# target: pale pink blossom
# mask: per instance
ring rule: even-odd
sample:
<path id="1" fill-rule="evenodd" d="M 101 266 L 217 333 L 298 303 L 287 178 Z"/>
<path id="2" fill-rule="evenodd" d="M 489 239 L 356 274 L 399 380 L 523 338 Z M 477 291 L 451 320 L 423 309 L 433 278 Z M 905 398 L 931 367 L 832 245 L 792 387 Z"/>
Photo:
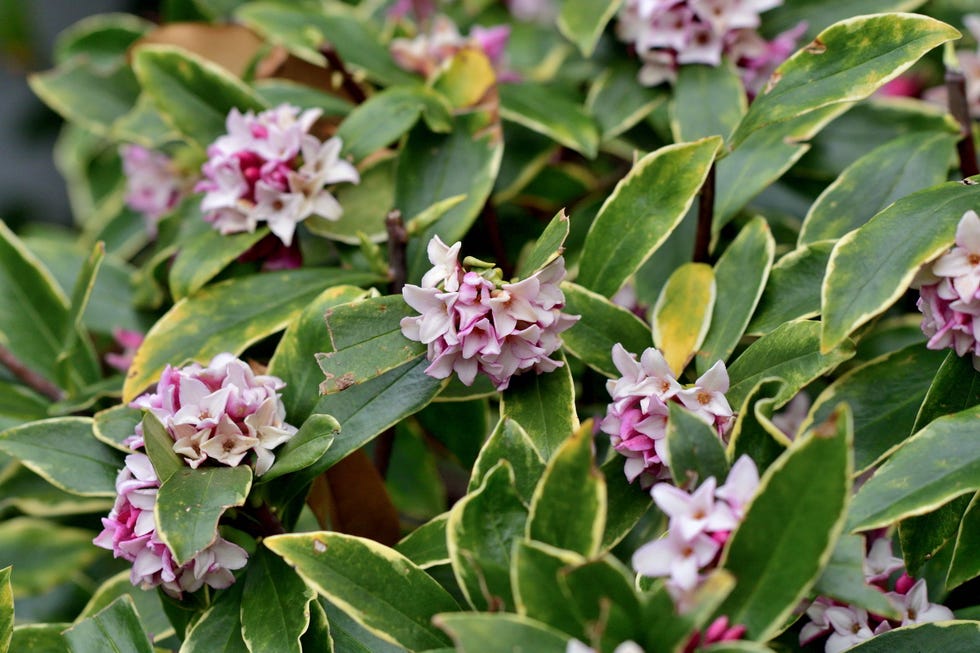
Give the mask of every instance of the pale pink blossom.
<path id="1" fill-rule="evenodd" d="M 164 153 L 133 144 L 127 144 L 120 147 L 123 170 L 126 180 L 126 191 L 125 200 L 127 205 L 144 216 L 146 227 L 151 237 L 156 237 L 158 221 L 176 206 L 188 190 L 188 182 L 178 171 L 172 160 Z"/>
<path id="2" fill-rule="evenodd" d="M 722 546 L 711 537 L 703 533 L 697 535 L 691 539 L 684 538 L 677 529 L 669 529 L 664 537 L 642 545 L 632 556 L 632 565 L 638 574 L 653 577 L 668 577 L 671 582 L 682 590 L 692 590 L 697 586 L 699 579 L 699 570 L 713 561 Z"/>
<path id="3" fill-rule="evenodd" d="M 462 35 L 453 21 L 445 15 L 437 15 L 432 20 L 429 29 L 412 38 L 394 38 L 390 45 L 390 51 L 393 58 L 400 67 L 410 72 L 418 73 L 427 78 L 433 76 L 459 52 L 468 48 L 473 48 L 484 52 L 501 79 L 512 80 L 515 76 L 505 68 L 504 53 L 510 34 L 510 26 L 500 25 L 487 28 L 475 25 L 467 37 Z"/>
<path id="4" fill-rule="evenodd" d="M 693 653 L 703 646 L 707 646 L 711 644 L 738 640 L 742 638 L 747 629 L 745 625 L 729 625 L 729 619 L 725 614 L 716 618 L 703 632 L 698 631 L 693 634 L 684 648 L 684 653 Z"/>
<path id="5" fill-rule="evenodd" d="M 517 20 L 527 22 L 533 22 L 543 24 L 549 24 L 557 17 L 558 9 L 555 0 L 508 0 L 507 5 L 510 12 Z"/>
<path id="6" fill-rule="evenodd" d="M 567 644 L 566 653 L 597 653 L 596 649 L 594 649 L 576 639 L 571 639 Z M 634 641 L 629 640 L 618 644 L 612 653 L 644 653 L 644 650 Z"/>
<path id="7" fill-rule="evenodd" d="M 863 562 L 863 568 L 866 581 L 872 584 L 884 584 L 894 572 L 904 568 L 903 560 L 893 555 L 891 540 L 886 537 L 878 537 L 872 544 Z"/>
<path id="8" fill-rule="evenodd" d="M 925 579 L 919 579 L 914 585 L 903 594 L 896 592 L 891 592 L 886 595 L 899 607 L 902 614 L 901 626 L 954 619 L 954 615 L 950 609 L 942 605 L 929 603 L 927 588 Z"/>
<path id="9" fill-rule="evenodd" d="M 126 372 L 132 363 L 136 353 L 144 339 L 144 335 L 140 332 L 119 328 L 117 328 L 112 331 L 113 338 L 118 346 L 122 348 L 122 352 L 112 352 L 105 354 L 104 359 L 109 366 L 121 372 Z"/>

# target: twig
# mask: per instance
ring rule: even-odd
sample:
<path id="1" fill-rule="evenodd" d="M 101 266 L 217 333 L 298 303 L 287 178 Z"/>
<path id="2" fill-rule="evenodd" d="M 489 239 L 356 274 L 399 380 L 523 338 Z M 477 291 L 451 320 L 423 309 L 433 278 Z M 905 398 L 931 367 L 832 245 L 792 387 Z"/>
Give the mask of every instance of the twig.
<path id="1" fill-rule="evenodd" d="M 320 52 L 327 60 L 330 68 L 334 70 L 340 74 L 341 82 L 341 88 L 349 95 L 351 100 L 356 104 L 362 104 L 367 98 L 365 92 L 349 72 L 339 54 L 332 46 L 325 45 L 320 48 Z"/>
<path id="2" fill-rule="evenodd" d="M 715 196 L 715 166 L 713 162 L 701 190 L 699 201 L 698 219 L 693 261 L 699 263 L 706 263 L 710 261 L 710 255 L 709 251 L 711 239 Z"/>
<path id="3" fill-rule="evenodd" d="M 24 365 L 6 346 L 0 345 L 0 363 L 12 372 L 14 376 L 26 385 L 54 401 L 59 401 L 65 397 L 62 390 L 52 383 Z"/>
<path id="4" fill-rule="evenodd" d="M 390 290 L 391 294 L 400 294 L 407 281 L 407 255 L 406 251 L 408 239 L 408 234 L 400 211 L 396 209 L 389 212 L 385 219 L 385 224 L 388 235 L 388 249 Z"/>
<path id="5" fill-rule="evenodd" d="M 966 93 L 965 75 L 960 70 L 953 68 L 948 68 L 944 78 L 947 91 L 949 110 L 960 126 L 961 139 L 957 142 L 957 149 L 961 173 L 964 178 L 980 174 L 972 129 L 972 125 Z"/>

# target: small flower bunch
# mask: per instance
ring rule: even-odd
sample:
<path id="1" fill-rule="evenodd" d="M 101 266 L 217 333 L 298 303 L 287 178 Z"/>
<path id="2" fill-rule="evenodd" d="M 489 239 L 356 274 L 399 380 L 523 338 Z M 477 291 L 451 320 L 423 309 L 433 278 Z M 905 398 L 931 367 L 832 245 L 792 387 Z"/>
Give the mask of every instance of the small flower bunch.
<path id="1" fill-rule="evenodd" d="M 183 565 L 177 565 L 170 549 L 158 538 L 154 511 L 160 482 L 147 455 L 138 452 L 126 456 L 125 465 L 116 478 L 117 497 L 108 517 L 102 519 L 103 530 L 93 541 L 97 546 L 113 551 L 115 557 L 132 562 L 130 578 L 132 584 L 147 589 L 159 586 L 170 596 L 180 598 L 184 591 L 193 592 L 205 585 L 218 589 L 229 587 L 235 580 L 231 571 L 244 567 L 248 557 L 245 550 L 217 535 L 212 543 Z"/>
<path id="2" fill-rule="evenodd" d="M 274 463 L 273 449 L 289 440 L 298 430 L 285 422 L 285 409 L 278 391 L 286 384 L 276 376 L 254 374 L 248 364 L 228 352 L 213 358 L 206 368 L 194 363 L 182 368 L 166 367 L 155 392 L 142 395 L 131 403 L 132 407 L 148 410 L 158 418 L 174 440 L 173 450 L 193 469 L 209 460 L 229 466 L 237 466 L 250 451 L 255 457 L 255 474 L 261 477 Z M 127 444 L 142 447 L 142 434 L 140 430 Z"/>
<path id="3" fill-rule="evenodd" d="M 136 144 L 125 144 L 120 147 L 123 171 L 126 181 L 125 201 L 127 206 L 143 215 L 147 230 L 151 237 L 156 237 L 158 222 L 178 204 L 188 190 L 187 180 L 178 172 L 171 158 L 161 152 L 151 150 Z"/>
<path id="4" fill-rule="evenodd" d="M 688 64 L 720 65 L 723 55 L 735 62 L 751 96 L 757 94 L 771 73 L 795 48 L 796 40 L 806 31 L 803 23 L 779 35 L 771 42 L 764 40 L 756 31 L 760 24 L 759 14 L 782 4 L 782 0 L 626 0 L 621 8 L 616 28 L 618 37 L 633 46 L 643 63 L 639 76 L 640 83 L 649 86 L 675 81 L 678 66 Z"/>
<path id="5" fill-rule="evenodd" d="M 740 639 L 747 629 L 743 625 L 729 626 L 729 621 L 727 616 L 722 615 L 717 618 L 703 631 L 698 631 L 693 634 L 683 650 L 683 653 L 692 653 L 702 646 Z M 572 639 L 567 644 L 566 653 L 597 653 L 597 651 L 576 639 Z M 612 653 L 644 653 L 643 648 L 633 641 L 629 640 L 619 644 Z"/>
<path id="6" fill-rule="evenodd" d="M 916 305 L 923 314 L 922 331 L 929 339 L 926 346 L 930 349 L 953 348 L 959 357 L 971 353 L 974 367 L 980 371 L 980 344 L 977 339 L 980 328 L 980 217 L 971 209 L 963 215 L 958 225 L 953 248 L 922 268 L 911 286 L 918 287 L 921 295 Z"/>
<path id="7" fill-rule="evenodd" d="M 725 542 L 744 517 L 746 506 L 754 495 L 759 483 L 758 469 L 752 459 L 743 454 L 731 468 L 724 486 L 716 487 L 716 478 L 708 477 L 694 492 L 688 492 L 668 483 L 659 483 L 653 486 L 651 493 L 655 503 L 670 518 L 666 536 L 641 546 L 634 554 L 632 560 L 633 568 L 641 575 L 652 577 L 667 577 L 666 586 L 680 609 L 684 610 L 691 596 L 703 579 L 702 572 L 714 566 Z"/>
<path id="8" fill-rule="evenodd" d="M 127 329 L 115 328 L 112 333 L 115 344 L 122 350 L 105 354 L 104 359 L 105 363 L 111 367 L 121 372 L 126 372 L 132 363 L 136 353 L 145 338 L 142 333 Z"/>
<path id="9" fill-rule="evenodd" d="M 875 539 L 864 561 L 865 580 L 885 593 L 902 615 L 899 620 L 888 620 L 881 616 L 868 613 L 865 609 L 841 603 L 825 597 L 817 597 L 805 612 L 810 621 L 803 626 L 799 636 L 800 645 L 805 645 L 827 635 L 824 653 L 838 653 L 874 636 L 900 626 L 954 619 L 954 613 L 944 606 L 930 603 L 925 579 L 916 580 L 905 572 L 902 560 L 893 556 L 890 539 L 884 537 Z M 893 585 L 893 591 L 887 591 L 890 577 L 898 571 L 903 571 Z"/>
<path id="10" fill-rule="evenodd" d="M 560 312 L 564 305 L 564 296 L 559 285 L 565 275 L 564 259 L 560 256 L 525 280 L 504 283 L 500 269 L 468 257 L 461 266 L 458 259 L 461 242 L 448 247 L 436 236 L 428 244 L 428 257 L 434 267 L 424 275 L 420 286 L 408 284 L 403 289 L 404 300 L 422 315 L 402 318 L 401 329 L 406 338 L 427 344 L 429 365 L 424 372 L 434 378 L 447 378 L 454 370 L 465 385 L 471 385 L 477 373 L 486 374 L 501 392 L 508 387 L 511 377 L 529 370 L 539 373 L 554 371 L 564 363 L 548 357 L 562 345 L 559 334 L 572 326 L 579 318 Z"/>
<path id="11" fill-rule="evenodd" d="M 467 36 L 463 36 L 452 20 L 443 15 L 438 15 L 433 18 L 428 32 L 423 32 L 412 38 L 395 38 L 390 45 L 390 51 L 393 58 L 399 66 L 407 71 L 420 74 L 427 78 L 439 71 L 455 54 L 467 48 L 474 48 L 484 52 L 494 68 L 505 77 L 510 75 L 503 73 L 503 64 L 504 52 L 510 37 L 510 27 L 506 25 L 499 25 L 487 28 L 475 25 Z"/>
<path id="12" fill-rule="evenodd" d="M 639 361 L 618 342 L 612 349 L 612 360 L 622 377 L 607 381 L 607 390 L 613 400 L 608 406 L 606 415 L 600 424 L 600 429 L 609 435 L 614 448 L 628 458 L 623 469 L 630 483 L 639 478 L 641 487 L 650 487 L 655 481 L 669 478 L 669 456 L 666 440 L 666 427 L 669 413 L 667 402 L 673 401 L 681 404 L 715 428 L 721 438 L 726 433 L 733 418 L 733 413 L 724 394 L 729 389 L 729 379 L 724 363 L 719 360 L 690 387 L 685 388 L 678 382 L 660 351 L 652 347 L 644 350 Z"/>
<path id="13" fill-rule="evenodd" d="M 340 157 L 342 142 L 336 137 L 323 141 L 308 132 L 322 113 L 319 109 L 304 110 L 285 104 L 256 114 L 250 110 L 244 114 L 233 108 L 226 120 L 227 132 L 208 147 L 208 160 L 202 167 L 204 178 L 194 189 L 206 192 L 201 205 L 205 219 L 223 234 L 254 231 L 264 221 L 285 246 L 291 245 L 297 225 L 313 214 L 333 221 L 342 216 L 342 207 L 325 186 L 342 182 L 359 183 L 359 174 L 352 164 Z"/>

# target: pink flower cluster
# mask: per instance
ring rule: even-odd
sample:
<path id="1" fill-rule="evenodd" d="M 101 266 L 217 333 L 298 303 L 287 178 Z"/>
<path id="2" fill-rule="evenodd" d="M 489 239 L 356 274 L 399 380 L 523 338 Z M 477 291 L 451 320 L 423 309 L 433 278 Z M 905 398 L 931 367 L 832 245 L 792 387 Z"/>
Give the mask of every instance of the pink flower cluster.
<path id="1" fill-rule="evenodd" d="M 916 580 L 903 571 L 894 583 L 894 591 L 887 591 L 891 574 L 905 569 L 902 560 L 893 556 L 890 540 L 883 537 L 875 540 L 866 556 L 864 567 L 865 580 L 885 593 L 901 614 L 900 620 L 888 620 L 881 616 L 868 613 L 865 609 L 840 603 L 825 597 L 817 597 L 805 612 L 810 621 L 803 626 L 799 636 L 800 644 L 804 645 L 826 636 L 825 653 L 839 653 L 874 636 L 900 626 L 954 619 L 953 613 L 943 605 L 929 603 L 925 579 Z"/>
<path id="2" fill-rule="evenodd" d="M 474 48 L 484 52 L 495 69 L 505 77 L 513 78 L 513 74 L 503 73 L 503 64 L 504 52 L 510 36 L 510 26 L 500 25 L 487 28 L 478 25 L 473 27 L 468 36 L 463 36 L 451 19 L 443 15 L 437 15 L 433 19 L 429 30 L 411 39 L 405 38 L 395 38 L 390 45 L 390 52 L 396 63 L 405 70 L 423 75 L 428 78 L 437 72 L 457 53 L 467 48 Z"/>
<path id="3" fill-rule="evenodd" d="M 733 413 L 724 394 L 729 388 L 729 379 L 724 363 L 719 360 L 690 387 L 685 388 L 678 382 L 660 351 L 654 348 L 646 348 L 638 362 L 635 356 L 618 343 L 612 348 L 612 360 L 622 377 L 607 381 L 607 390 L 613 400 L 608 406 L 606 415 L 599 428 L 610 436 L 613 447 L 627 458 L 623 471 L 631 483 L 639 477 L 642 488 L 650 487 L 657 480 L 669 478 L 669 456 L 666 440 L 666 429 L 669 411 L 667 402 L 673 401 L 683 405 L 716 429 L 720 437 L 725 434 L 733 418 Z"/>
<path id="4" fill-rule="evenodd" d="M 127 144 L 120 147 L 124 175 L 126 179 L 126 190 L 125 201 L 127 206 L 143 215 L 147 230 L 152 237 L 156 237 L 158 221 L 177 205 L 186 192 L 188 183 L 177 171 L 170 157 L 162 153 L 134 144 Z"/>
<path id="5" fill-rule="evenodd" d="M 616 30 L 619 38 L 632 45 L 643 64 L 639 77 L 641 83 L 648 86 L 675 81 L 678 66 L 688 64 L 720 65 L 723 55 L 735 62 L 751 96 L 758 94 L 774 69 L 794 51 L 797 39 L 805 32 L 806 26 L 802 24 L 777 36 L 772 42 L 767 42 L 756 31 L 760 23 L 760 13 L 782 4 L 782 0 L 626 0 L 621 8 Z"/>
<path id="6" fill-rule="evenodd" d="M 289 440 L 298 429 L 284 422 L 285 410 L 278 391 L 286 384 L 276 376 L 254 374 L 248 364 L 227 352 L 213 358 L 206 368 L 194 363 L 182 368 L 166 367 L 155 392 L 143 395 L 132 402 L 131 407 L 148 410 L 159 419 L 174 440 L 173 450 L 193 469 L 209 460 L 229 466 L 237 466 L 251 451 L 255 456 L 255 474 L 261 477 L 274 463 L 273 449 Z M 142 446 L 142 436 L 138 433 L 133 439 L 133 445 Z"/>
<path id="7" fill-rule="evenodd" d="M 966 95 L 969 112 L 974 119 L 980 119 L 980 14 L 968 14 L 963 17 L 963 23 L 978 44 L 976 50 L 957 50 L 956 54 L 960 69 L 964 76 L 966 84 Z M 945 109 L 948 105 L 948 95 L 945 85 L 941 85 L 926 90 L 924 94 L 925 99 L 942 105 Z"/>
<path id="8" fill-rule="evenodd" d="M 980 370 L 980 290 L 980 216 L 973 210 L 965 212 L 959 223 L 955 238 L 956 246 L 920 270 L 912 285 L 919 288 L 920 296 L 917 305 L 923 316 L 921 327 L 928 339 L 927 348 L 932 349 L 954 348 L 958 356 L 972 355 L 974 368 Z"/>
<path id="9" fill-rule="evenodd" d="M 747 629 L 743 625 L 729 626 L 728 617 L 723 615 L 714 620 L 703 632 L 699 631 L 693 634 L 683 650 L 683 653 L 693 653 L 702 646 L 740 639 Z M 575 638 L 567 642 L 566 653 L 597 653 L 597 650 L 590 647 Z M 618 645 L 611 653 L 644 653 L 643 648 L 631 639 Z"/>
<path id="10" fill-rule="evenodd" d="M 503 283 L 499 269 L 486 265 L 480 270 L 468 270 L 457 261 L 461 243 L 448 247 L 436 236 L 428 243 L 428 257 L 434 267 L 425 274 L 420 286 L 407 284 L 402 291 L 405 301 L 422 315 L 402 318 L 401 329 L 406 338 L 427 344 L 430 364 L 425 371 L 434 378 L 447 378 L 454 370 L 464 384 L 471 386 L 478 372 L 486 374 L 498 390 L 506 390 L 512 376 L 530 370 L 540 373 L 552 371 L 563 364 L 548 357 L 562 345 L 559 334 L 572 326 L 579 318 L 562 313 L 565 298 L 559 286 L 565 275 L 564 259 L 559 257 L 526 279 L 517 282 Z"/>
<path id="11" fill-rule="evenodd" d="M 651 493 L 655 503 L 670 518 L 666 536 L 641 546 L 633 555 L 632 564 L 637 573 L 651 577 L 667 577 L 666 586 L 680 609 L 685 610 L 693 593 L 703 579 L 701 572 L 714 566 L 725 542 L 744 517 L 746 507 L 754 495 L 759 483 L 758 469 L 752 459 L 742 455 L 731 468 L 724 486 L 716 487 L 715 477 L 709 477 L 694 491 L 689 493 L 669 483 L 659 483 L 653 486 Z"/>
<path id="12" fill-rule="evenodd" d="M 323 141 L 308 132 L 322 112 L 317 108 L 300 112 L 299 108 L 285 104 L 259 113 L 231 110 L 226 121 L 227 132 L 208 147 L 209 160 L 201 167 L 204 177 L 194 189 L 206 192 L 201 205 L 205 219 L 223 234 L 254 231 L 263 221 L 286 246 L 291 244 L 297 225 L 308 217 L 316 215 L 329 220 L 338 220 L 343 208 L 325 186 L 341 182 L 359 183 L 360 177 L 353 165 L 340 157 L 342 142 L 336 137 Z"/>
<path id="13" fill-rule="evenodd" d="M 125 466 L 118 475 L 116 481 L 117 499 L 108 517 L 101 519 L 104 529 L 93 541 L 96 545 L 113 551 L 115 557 L 132 562 L 130 577 L 132 584 L 147 589 L 159 586 L 169 595 L 179 599 L 183 591 L 193 592 L 205 585 L 218 589 L 229 587 L 236 580 L 230 571 L 244 567 L 248 558 L 244 549 L 216 535 L 215 541 L 183 565 L 177 565 L 171 551 L 157 536 L 154 509 L 160 484 L 149 458 L 144 453 L 133 453 L 126 457 Z"/>

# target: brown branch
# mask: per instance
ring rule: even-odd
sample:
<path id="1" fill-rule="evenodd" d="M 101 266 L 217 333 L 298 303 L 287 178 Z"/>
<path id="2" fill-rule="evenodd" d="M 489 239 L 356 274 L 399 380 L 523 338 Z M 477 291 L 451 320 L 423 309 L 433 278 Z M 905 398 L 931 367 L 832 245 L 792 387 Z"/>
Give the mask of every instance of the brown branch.
<path id="1" fill-rule="evenodd" d="M 704 263 L 710 262 L 710 248 L 715 198 L 715 165 L 713 162 L 702 187 L 699 202 L 697 229 L 693 258 L 693 262 Z"/>
<path id="2" fill-rule="evenodd" d="M 957 144 L 957 149 L 961 173 L 964 178 L 980 174 L 980 167 L 978 167 L 977 155 L 973 136 L 972 125 L 967 98 L 965 77 L 962 71 L 950 68 L 946 71 L 945 82 L 947 92 L 949 111 L 959 124 L 961 137 Z"/>
<path id="3" fill-rule="evenodd" d="M 407 252 L 408 234 L 400 211 L 396 209 L 389 212 L 384 220 L 388 236 L 388 249 L 390 290 L 391 294 L 400 294 L 407 281 Z"/>
<path id="4" fill-rule="evenodd" d="M 14 376 L 27 386 L 54 401 L 59 401 L 65 397 L 61 389 L 26 366 L 8 349 L 0 344 L 0 363 L 12 372 Z"/>
<path id="5" fill-rule="evenodd" d="M 346 67 L 343 61 L 337 51 L 331 46 L 325 45 L 320 48 L 320 52 L 326 58 L 331 69 L 339 73 L 341 77 L 341 87 L 355 104 L 362 104 L 367 98 L 365 92 Z"/>

